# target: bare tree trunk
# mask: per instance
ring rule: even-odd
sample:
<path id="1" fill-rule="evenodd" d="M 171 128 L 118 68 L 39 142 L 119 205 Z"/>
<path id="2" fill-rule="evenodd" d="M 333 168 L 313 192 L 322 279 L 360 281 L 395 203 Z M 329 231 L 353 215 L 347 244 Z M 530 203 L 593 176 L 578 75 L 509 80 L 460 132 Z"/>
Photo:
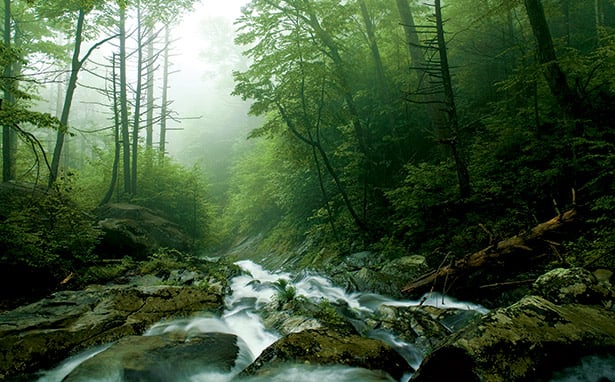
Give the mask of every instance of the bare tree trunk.
<path id="1" fill-rule="evenodd" d="M 131 169 L 130 162 L 131 156 L 129 130 L 128 110 L 127 97 L 127 75 L 126 52 L 125 6 L 121 6 L 120 9 L 119 26 L 120 34 L 119 72 L 120 76 L 120 115 L 123 151 L 124 192 L 130 195 L 132 186 L 131 177 Z"/>
<path id="2" fill-rule="evenodd" d="M 73 99 L 77 84 L 78 73 L 82 65 L 79 57 L 82 41 L 82 36 L 85 18 L 85 11 L 81 7 L 79 10 L 74 42 L 73 54 L 71 62 L 71 69 L 60 120 L 61 124 L 66 128 L 67 126 Z M 65 130 L 58 130 L 56 137 L 56 142 L 53 155 L 49 177 L 48 187 L 51 187 L 56 180 L 57 180 L 65 137 Z"/>
<path id="3" fill-rule="evenodd" d="M 137 82 L 135 90 L 135 98 L 132 135 L 132 143 L 131 194 L 135 195 L 137 191 L 138 153 L 139 143 L 138 145 L 141 108 L 142 83 L 143 71 L 143 40 L 141 24 L 142 20 L 141 13 L 140 1 L 137 1 L 137 74 L 136 72 Z"/>
<path id="4" fill-rule="evenodd" d="M 112 168 L 112 174 L 109 187 L 103 199 L 99 205 L 107 204 L 110 201 L 117 183 L 119 162 L 120 158 L 120 123 L 120 113 L 118 109 L 117 84 L 116 61 L 117 56 L 114 52 L 112 63 L 112 88 L 114 132 L 113 136 L 114 138 L 114 158 Z"/>
<path id="5" fill-rule="evenodd" d="M 154 71 L 155 67 L 154 50 L 154 36 L 153 29 L 150 29 L 150 34 L 148 38 L 146 58 L 147 67 L 146 90 L 147 95 L 146 102 L 146 140 L 145 145 L 147 149 L 153 149 L 153 126 L 154 104 Z"/>
<path id="6" fill-rule="evenodd" d="M 166 146 L 166 127 L 168 108 L 168 93 L 169 61 L 170 30 L 169 25 L 165 25 L 164 57 L 163 70 L 163 78 L 162 93 L 161 108 L 160 131 L 160 139 L 159 150 L 161 159 L 165 156 Z"/>
<path id="7" fill-rule="evenodd" d="M 440 60 L 440 70 L 444 87 L 444 99 L 448 121 L 448 125 L 449 129 L 453 134 L 457 134 L 459 129 L 458 120 L 448 60 L 447 50 L 444 33 L 440 0 L 435 0 L 435 9 L 437 33 L 438 48 Z M 442 142 L 450 145 L 451 151 L 455 164 L 458 177 L 459 190 L 461 198 L 466 198 L 470 195 L 471 191 L 469 173 L 466 165 L 457 145 L 457 137 L 453 136 Z"/>

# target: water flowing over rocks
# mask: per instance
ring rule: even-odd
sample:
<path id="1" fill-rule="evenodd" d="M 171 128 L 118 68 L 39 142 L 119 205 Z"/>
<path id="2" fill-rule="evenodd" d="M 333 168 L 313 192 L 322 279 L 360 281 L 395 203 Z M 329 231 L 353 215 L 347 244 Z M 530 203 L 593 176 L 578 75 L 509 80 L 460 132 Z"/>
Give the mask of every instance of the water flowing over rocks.
<path id="1" fill-rule="evenodd" d="M 615 354 L 615 312 L 611 308 L 614 295 L 608 285 L 600 285 L 592 274 L 580 268 L 553 270 L 537 280 L 533 287 L 533 295 L 528 295 L 513 305 L 495 310 L 449 337 L 427 356 L 414 376 L 413 381 L 461 380 L 468 381 L 516 381 L 543 380 L 564 366 L 573 364 L 585 356 L 595 354 Z M 594 302 L 585 306 L 579 302 Z"/>
<path id="2" fill-rule="evenodd" d="M 181 316 L 204 310 L 219 310 L 223 304 L 223 295 L 199 287 L 161 286 L 95 286 L 83 291 L 62 291 L 40 301 L 0 315 L 0 379 L 5 377 L 48 367 L 65 358 L 73 351 L 113 341 L 126 336 L 142 334 L 148 326 L 164 318 Z"/>
<path id="3" fill-rule="evenodd" d="M 270 272 L 250 261 L 240 261 L 235 264 L 186 258 L 183 266 L 173 252 L 140 266 L 138 274 L 129 273 L 118 278 L 124 285 L 91 286 L 85 290 L 58 292 L 51 297 L 0 315 L 0 380 L 28 381 L 34 371 L 55 366 L 61 359 L 67 359 L 54 369 L 42 372 L 40 382 L 52 382 L 85 380 L 142 381 L 213 380 L 223 382 L 287 381 L 289 377 L 304 381 L 406 381 L 411 372 L 415 381 L 463 380 L 506 381 L 546 380 L 552 373 L 589 355 L 601 356 L 615 353 L 615 312 L 612 307 L 615 299 L 608 272 L 593 274 L 579 268 L 553 270 L 537 280 L 532 287 L 532 294 L 509 306 L 488 312 L 484 307 L 434 293 L 427 294 L 417 301 L 395 300 L 382 294 L 346 291 L 320 275 L 307 272 L 296 275 L 285 272 Z M 367 253 L 354 259 L 362 266 L 374 261 Z M 88 349 L 70 359 L 65 358 L 83 349 Z M 421 259 L 404 259 L 412 264 Z"/>
<path id="4" fill-rule="evenodd" d="M 106 349 L 83 362 L 61 381 L 66 382 L 76 382 L 90 380 L 110 380 L 164 382 L 172 381 L 176 375 L 191 375 L 207 372 L 229 372 L 235 365 L 235 361 L 239 352 L 236 335 L 224 333 L 202 333 L 195 336 L 187 337 L 172 335 L 138 336 L 130 336 L 121 339 Z"/>
<path id="5" fill-rule="evenodd" d="M 342 334 L 334 331 L 322 329 L 315 329 L 289 334 L 266 349 L 248 368 L 243 371 L 241 375 L 267 374 L 269 368 L 275 368 L 276 364 L 282 362 L 292 362 L 325 365 L 344 365 L 368 369 L 385 371 L 398 381 L 404 374 L 413 370 L 403 357 L 392 348 L 381 341 L 355 335 Z"/>

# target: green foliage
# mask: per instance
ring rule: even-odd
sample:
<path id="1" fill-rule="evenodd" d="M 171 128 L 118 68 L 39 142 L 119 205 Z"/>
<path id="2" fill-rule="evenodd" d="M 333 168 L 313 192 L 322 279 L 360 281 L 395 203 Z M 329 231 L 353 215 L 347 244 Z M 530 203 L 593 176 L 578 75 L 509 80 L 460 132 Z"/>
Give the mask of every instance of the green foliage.
<path id="1" fill-rule="evenodd" d="M 181 261 L 186 258 L 186 255 L 178 251 L 171 249 L 162 248 L 152 255 L 148 261 L 141 263 L 139 269 L 139 273 L 145 275 L 150 274 L 154 274 L 161 277 L 168 277 L 171 271 L 185 267 L 185 262 Z"/>
<path id="2" fill-rule="evenodd" d="M 84 287 L 91 284 L 103 284 L 114 281 L 116 279 L 124 275 L 135 267 L 135 264 L 131 257 L 126 256 L 118 263 L 95 265 L 88 267 L 80 271 L 75 282 L 76 286 L 80 287 Z"/>
<path id="3" fill-rule="evenodd" d="M 338 311 L 332 303 L 328 300 L 323 298 L 319 301 L 316 312 L 314 313 L 314 317 L 316 318 L 326 326 L 335 329 L 342 331 L 348 331 L 351 327 L 348 321 Z"/>
<path id="4" fill-rule="evenodd" d="M 55 190 L 44 193 L 34 188 L 31 195 L 15 195 L 4 199 L 3 206 L 9 210 L 0 223 L 0 263 L 9 269 L 30 269 L 47 273 L 58 279 L 65 277 L 69 272 L 94 260 L 93 250 L 101 234 L 89 215 L 70 199 L 70 183 L 59 184 Z"/>
<path id="5" fill-rule="evenodd" d="M 287 279 L 279 279 L 272 284 L 276 290 L 276 294 L 274 297 L 279 307 L 281 307 L 285 305 L 293 302 L 298 297 L 296 292 L 296 288 L 294 286 L 290 285 Z"/>
<path id="6" fill-rule="evenodd" d="M 137 182 L 138 186 L 137 195 L 133 197 L 132 202 L 162 212 L 165 217 L 179 225 L 185 232 L 194 238 L 196 247 L 215 241 L 215 233 L 211 224 L 211 207 L 207 198 L 207 186 L 201 170 L 197 166 L 188 169 L 170 159 L 166 158 L 155 165 L 151 157 L 154 153 L 146 152 L 140 162 L 140 169 Z"/>

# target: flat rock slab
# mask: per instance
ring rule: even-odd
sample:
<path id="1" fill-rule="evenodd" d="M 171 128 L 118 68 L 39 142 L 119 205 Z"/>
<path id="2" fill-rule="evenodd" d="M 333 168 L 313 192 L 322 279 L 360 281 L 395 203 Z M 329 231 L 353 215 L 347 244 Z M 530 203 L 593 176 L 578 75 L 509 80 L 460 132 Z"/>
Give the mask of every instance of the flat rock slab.
<path id="1" fill-rule="evenodd" d="M 63 382 L 71 382 L 101 380 L 109 380 L 163 382 L 178 380 L 183 380 L 199 373 L 215 371 L 228 374 L 235 365 L 235 361 L 239 352 L 236 335 L 221 333 L 203 333 L 186 339 L 176 335 L 144 336 L 131 336 L 123 338 L 105 350 L 88 359 L 82 363 L 63 379 Z"/>
<path id="2" fill-rule="evenodd" d="M 52 366 L 74 352 L 89 347 L 114 341 L 122 337 L 141 334 L 152 324 L 162 319 L 189 315 L 198 311 L 208 310 L 213 311 L 221 309 L 223 305 L 223 295 L 197 287 L 159 286 L 138 287 L 134 286 L 100 286 L 81 291 L 66 291 L 55 293 L 51 297 L 0 315 L 0 381 L 6 377 L 27 373 Z"/>

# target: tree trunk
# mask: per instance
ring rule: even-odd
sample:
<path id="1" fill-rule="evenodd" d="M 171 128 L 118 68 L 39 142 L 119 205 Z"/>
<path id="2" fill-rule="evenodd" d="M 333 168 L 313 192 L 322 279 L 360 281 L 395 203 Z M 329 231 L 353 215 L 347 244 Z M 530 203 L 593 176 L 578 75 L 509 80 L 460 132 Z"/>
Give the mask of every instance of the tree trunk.
<path id="1" fill-rule="evenodd" d="M 3 135 L 2 142 L 3 174 L 2 180 L 5 182 L 15 179 L 15 163 L 13 141 L 12 136 L 15 134 L 11 126 L 3 126 L 2 131 Z M 11 48 L 11 0 L 4 0 L 4 26 L 3 41 L 6 48 Z M 5 89 L 3 94 L 5 103 L 4 107 L 15 102 L 13 96 L 8 89 Z M 12 73 L 12 64 L 7 64 L 4 69 L 3 74 L 5 81 L 11 81 Z"/>
<path id="2" fill-rule="evenodd" d="M 580 99 L 568 84 L 566 76 L 559 65 L 552 40 L 550 30 L 544 12 L 542 5 L 540 0 L 524 0 L 526 10 L 537 45 L 539 63 L 543 66 L 543 73 L 552 94 L 554 96 L 564 113 L 574 117 L 578 116 L 580 108 Z"/>
<path id="3" fill-rule="evenodd" d="M 139 132 L 141 108 L 142 82 L 143 72 L 143 40 L 141 24 L 142 20 L 141 14 L 140 1 L 137 1 L 137 74 L 136 72 L 137 80 L 135 91 L 135 98 L 132 135 L 132 143 L 131 194 L 134 195 L 137 193 L 137 184 L 139 136 Z"/>
<path id="4" fill-rule="evenodd" d="M 131 180 L 131 168 L 130 164 L 131 156 L 130 145 L 128 112 L 127 95 L 127 79 L 126 46 L 125 12 L 125 6 L 121 6 L 120 9 L 119 26 L 120 40 L 120 50 L 119 54 L 120 58 L 119 62 L 120 86 L 120 115 L 123 151 L 123 159 L 124 193 L 131 194 L 132 183 Z"/>
<path id="5" fill-rule="evenodd" d="M 146 56 L 147 54 L 146 63 L 147 67 L 146 90 L 147 95 L 146 102 L 146 139 L 145 143 L 146 149 L 151 150 L 153 147 L 153 126 L 154 104 L 154 61 L 154 36 L 153 29 L 150 29 L 150 34 L 148 38 Z"/>
<path id="6" fill-rule="evenodd" d="M 457 136 L 459 129 L 458 120 L 448 60 L 447 50 L 444 33 L 440 0 L 435 0 L 435 9 L 437 36 L 438 49 L 440 61 L 440 71 L 444 88 L 444 104 L 448 118 L 448 131 Z M 469 198 L 471 191 L 469 173 L 464 159 L 459 150 L 457 137 L 448 137 L 444 142 L 450 146 L 451 151 L 455 163 L 458 179 L 460 198 Z"/>
<path id="7" fill-rule="evenodd" d="M 114 52 L 112 62 L 112 96 L 113 100 L 114 144 L 114 158 L 112 168 L 112 174 L 109 187 L 103 199 L 99 205 L 107 204 L 111 199 L 117 183 L 121 144 L 120 143 L 120 113 L 118 109 L 117 84 L 116 61 L 117 56 Z"/>
<path id="8" fill-rule="evenodd" d="M 75 32 L 73 54 L 71 62 L 71 70 L 61 114 L 60 121 L 64 128 L 67 128 L 72 103 L 77 85 L 78 73 L 83 63 L 79 59 L 82 41 L 82 37 L 85 18 L 85 12 L 83 8 L 79 9 L 77 24 Z M 58 130 L 56 137 L 56 142 L 53 155 L 49 177 L 48 187 L 51 187 L 57 179 L 60 166 L 65 138 L 65 130 Z"/>
<path id="9" fill-rule="evenodd" d="M 359 4 L 360 6 L 362 17 L 364 21 L 367 36 L 373 61 L 376 69 L 377 89 L 381 98 L 388 101 L 390 98 L 389 90 L 387 84 L 384 67 L 377 42 L 376 38 L 375 29 L 365 2 L 365 0 L 360 0 Z"/>
<path id="10" fill-rule="evenodd" d="M 170 30 L 169 25 L 165 25 L 164 59 L 163 66 L 163 76 L 162 95 L 161 106 L 160 129 L 160 137 L 159 150 L 161 159 L 165 156 L 166 146 L 166 127 L 168 108 L 168 93 L 169 61 Z"/>

